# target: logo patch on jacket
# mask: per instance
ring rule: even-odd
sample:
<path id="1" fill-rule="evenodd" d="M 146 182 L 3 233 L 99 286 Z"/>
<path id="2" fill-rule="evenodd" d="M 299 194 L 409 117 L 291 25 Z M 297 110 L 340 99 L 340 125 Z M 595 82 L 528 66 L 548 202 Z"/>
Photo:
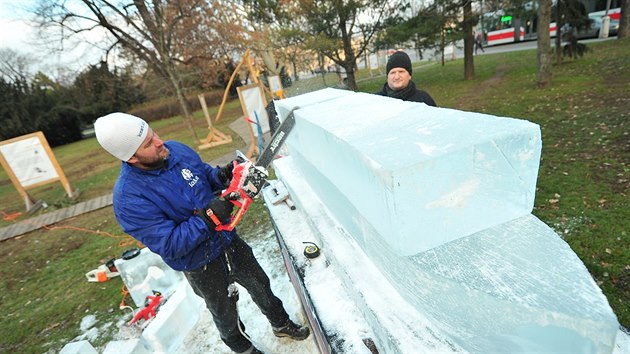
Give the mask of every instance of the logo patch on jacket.
<path id="1" fill-rule="evenodd" d="M 194 176 L 194 174 L 188 169 L 185 168 L 181 170 L 182 177 L 187 181 L 189 186 L 192 187 L 198 182 L 199 178 L 198 176 Z"/>

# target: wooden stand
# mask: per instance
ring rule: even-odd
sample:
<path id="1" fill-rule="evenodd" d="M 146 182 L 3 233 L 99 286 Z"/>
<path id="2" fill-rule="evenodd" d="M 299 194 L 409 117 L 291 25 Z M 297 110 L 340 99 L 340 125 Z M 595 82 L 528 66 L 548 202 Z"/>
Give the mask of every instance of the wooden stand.
<path id="1" fill-rule="evenodd" d="M 222 101 L 216 116 L 215 122 L 219 121 L 225 105 L 230 87 L 243 64 L 245 65 L 255 86 L 260 89 L 260 94 L 263 104 L 262 108 L 265 108 L 266 95 L 273 99 L 274 95 L 262 83 L 259 79 L 260 72 L 255 66 L 248 49 L 243 56 L 241 61 L 234 70 L 227 84 Z M 198 148 L 203 149 L 232 142 L 232 138 L 213 127 L 203 95 L 199 95 L 199 99 L 210 130 L 208 136 Z M 261 152 L 257 142 L 257 134 L 255 134 L 249 122 L 247 124 L 250 134 L 252 140 L 247 151 L 246 156 L 251 159 L 254 155 L 259 156 Z M 254 122 L 255 117 L 249 117 L 246 106 L 242 99 L 241 92 L 242 87 L 238 87 L 237 89 L 245 117 Z M 274 91 L 274 94 L 280 98 L 284 98 L 284 93 L 280 84 Z M 260 109 L 260 115 L 266 116 L 266 110 Z M 259 123 L 262 123 L 262 117 Z"/>
<path id="2" fill-rule="evenodd" d="M 212 126 L 212 122 L 209 113 L 206 102 L 204 94 L 199 94 L 198 96 L 203 112 L 208 124 L 209 132 L 208 136 L 204 140 L 202 144 L 197 147 L 201 150 L 209 148 L 220 145 L 221 145 L 233 142 L 231 136 L 225 134 L 220 131 Z M 218 120 L 219 115 L 217 115 Z"/>
<path id="3" fill-rule="evenodd" d="M 70 184 L 55 157 L 43 133 L 39 131 L 33 133 L 0 142 L 0 164 L 5 170 L 10 179 L 26 205 L 27 212 L 32 213 L 43 207 L 47 207 L 47 204 L 41 200 L 35 200 L 26 190 L 31 189 L 53 182 L 59 181 L 65 190 L 69 198 L 76 199 L 80 193 L 79 189 L 73 190 Z"/>

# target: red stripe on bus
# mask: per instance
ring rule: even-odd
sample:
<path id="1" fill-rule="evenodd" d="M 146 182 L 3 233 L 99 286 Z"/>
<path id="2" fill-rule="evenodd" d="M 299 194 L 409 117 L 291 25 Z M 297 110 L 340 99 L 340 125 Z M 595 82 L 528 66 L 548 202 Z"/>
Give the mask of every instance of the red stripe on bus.
<path id="1" fill-rule="evenodd" d="M 509 31 L 509 32 L 500 33 L 496 34 L 488 34 L 488 41 L 492 41 L 509 38 L 513 38 L 514 37 L 514 33 L 513 31 Z"/>

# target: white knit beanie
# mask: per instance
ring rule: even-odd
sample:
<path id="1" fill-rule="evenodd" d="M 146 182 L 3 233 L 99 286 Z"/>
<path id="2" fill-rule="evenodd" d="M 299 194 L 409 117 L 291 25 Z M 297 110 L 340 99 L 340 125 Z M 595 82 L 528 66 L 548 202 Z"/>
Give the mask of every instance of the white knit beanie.
<path id="1" fill-rule="evenodd" d="M 148 124 L 142 119 L 138 117 L 124 113 L 116 112 L 99 118 L 94 122 L 95 133 L 98 141 L 104 149 L 117 158 L 124 161 L 128 161 L 138 149 L 146 137 L 148 130 Z"/>

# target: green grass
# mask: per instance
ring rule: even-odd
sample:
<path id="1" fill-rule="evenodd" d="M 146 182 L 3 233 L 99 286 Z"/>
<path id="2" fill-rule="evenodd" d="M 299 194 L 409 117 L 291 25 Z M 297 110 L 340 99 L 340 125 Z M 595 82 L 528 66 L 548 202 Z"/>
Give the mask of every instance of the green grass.
<path id="1" fill-rule="evenodd" d="M 630 183 L 630 95 L 630 41 L 612 40 L 588 45 L 592 50 L 583 58 L 554 66 L 553 86 L 544 90 L 536 88 L 536 52 L 532 51 L 475 56 L 476 80 L 463 81 L 463 60 L 449 61 L 443 67 L 435 62 L 414 64 L 414 79 L 417 85 L 430 93 L 440 106 L 530 120 L 541 125 L 543 148 L 534 213 L 562 236 L 584 263 L 605 294 L 622 324 L 630 327 L 630 210 L 627 203 Z M 88 314 L 96 315 L 99 328 L 118 321 L 125 312 L 119 310 L 122 282 L 117 278 L 104 283 L 87 283 L 84 274 L 110 258 L 119 257 L 123 250 L 135 245 L 133 239 L 122 234 L 109 207 L 59 223 L 56 229 L 42 229 L 2 242 L 0 249 L 0 281 L 3 291 L 0 301 L 0 352 L 40 353 L 57 351 L 80 333 L 79 322 Z M 83 193 L 76 201 L 69 200 L 58 182 L 35 189 L 30 194 L 51 204 L 48 211 L 110 193 L 118 173 L 119 164 L 99 147 L 94 138 L 53 149 L 71 184 Z M 221 121 L 215 126 L 235 139 L 234 143 L 200 151 L 204 160 L 209 160 L 243 147 L 244 143 L 227 126 L 242 114 L 238 101 L 231 101 Z M 179 140 L 194 147 L 192 135 L 178 116 L 151 124 L 162 138 Z M 240 227 L 241 235 L 252 237 L 257 229 L 271 227 L 263 204 L 259 201 L 251 206 Z M 0 200 L 3 213 L 23 212 L 24 205 L 4 172 L 0 170 Z M 359 90 L 373 93 L 382 87 L 384 76 L 370 79 L 368 71 L 358 71 Z M 286 93 L 305 92 L 325 86 L 320 77 L 307 80 L 298 80 Z M 200 112 L 195 112 L 195 126 L 202 140 L 207 132 L 205 120 Z M 113 325 L 92 345 L 103 346 L 117 329 Z M 334 86 L 336 78 L 327 75 L 326 86 Z M 0 226 L 10 225 L 13 221 L 0 221 Z"/>

